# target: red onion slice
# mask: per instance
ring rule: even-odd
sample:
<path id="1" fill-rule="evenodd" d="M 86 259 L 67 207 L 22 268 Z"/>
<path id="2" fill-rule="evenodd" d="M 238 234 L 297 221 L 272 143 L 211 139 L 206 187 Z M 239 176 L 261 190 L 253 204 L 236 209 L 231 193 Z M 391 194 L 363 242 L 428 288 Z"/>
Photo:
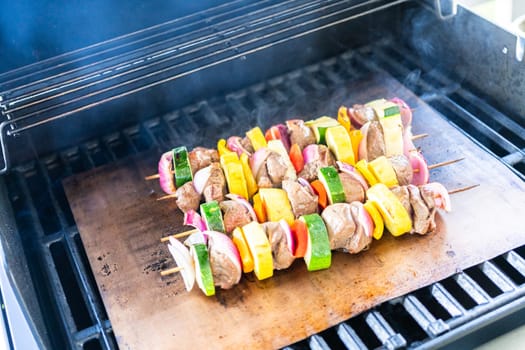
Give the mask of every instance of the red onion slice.
<path id="1" fill-rule="evenodd" d="M 364 160 L 368 160 L 367 149 L 367 136 L 370 123 L 371 122 L 366 122 L 361 128 L 362 139 L 361 140 L 358 147 L 358 156 L 359 160 L 364 159 Z"/>
<path id="2" fill-rule="evenodd" d="M 195 268 L 191 257 L 188 249 L 179 241 L 172 237 L 169 237 L 168 249 L 171 254 L 177 265 L 177 266 L 181 268 L 180 273 L 182 277 L 187 291 L 191 291 L 194 285 L 195 281 Z"/>
<path id="3" fill-rule="evenodd" d="M 305 165 L 306 164 L 311 162 L 318 158 L 318 147 L 320 147 L 316 144 L 310 144 L 303 149 L 302 153 Z"/>
<path id="4" fill-rule="evenodd" d="M 358 223 L 361 223 L 365 234 L 368 237 L 372 237 L 375 226 L 372 218 L 361 202 L 356 201 L 351 203 L 350 209 L 353 213 L 352 215 Z"/>
<path id="5" fill-rule="evenodd" d="M 283 124 L 282 124 L 275 125 L 279 131 L 280 135 L 280 139 L 282 142 L 288 153 L 290 151 L 291 143 L 288 133 L 288 131 L 287 127 Z"/>
<path id="6" fill-rule="evenodd" d="M 347 113 L 350 119 L 351 123 L 352 126 L 356 128 L 361 128 L 363 124 L 364 124 L 369 120 L 365 119 L 362 119 L 358 113 L 356 113 L 355 109 L 351 107 L 350 107 L 348 108 L 347 109 Z"/>
<path id="7" fill-rule="evenodd" d="M 206 184 L 211 174 L 211 166 L 206 167 L 199 170 L 194 174 L 193 181 L 193 185 L 198 194 L 202 194 L 204 190 Z"/>
<path id="8" fill-rule="evenodd" d="M 403 126 L 406 127 L 410 125 L 412 120 L 412 111 L 411 109 L 405 101 L 397 97 L 390 99 L 390 101 L 398 105 L 400 110 L 401 118 Z"/>
<path id="9" fill-rule="evenodd" d="M 235 152 L 237 153 L 239 157 L 244 153 L 245 153 L 249 156 L 251 156 L 251 153 L 247 150 L 244 147 L 241 142 L 242 141 L 241 137 L 237 136 L 232 136 L 228 138 L 227 142 L 227 146 L 230 150 Z"/>
<path id="10" fill-rule="evenodd" d="M 185 245 L 189 246 L 197 244 L 207 244 L 208 238 L 208 234 L 206 234 L 210 231 L 205 231 L 201 232 L 197 232 L 190 235 L 184 242 Z"/>
<path id="11" fill-rule="evenodd" d="M 173 153 L 170 151 L 163 154 L 162 155 L 158 163 L 158 167 L 159 181 L 160 186 L 163 191 L 168 194 L 174 194 L 176 190 L 176 187 L 174 182 L 173 169 L 172 170 L 173 164 L 172 162 L 173 158 Z"/>
<path id="12" fill-rule="evenodd" d="M 345 173 L 351 176 L 351 177 L 359 182 L 365 192 L 368 190 L 368 185 L 364 177 L 358 172 L 355 169 L 352 165 L 345 163 L 341 161 L 336 162 L 340 171 Z"/>
<path id="13" fill-rule="evenodd" d="M 305 179 L 301 177 L 298 177 L 298 182 L 309 191 L 312 196 L 316 196 L 316 194 L 313 188 L 309 182 Z"/>
<path id="14" fill-rule="evenodd" d="M 205 222 L 202 218 L 195 210 L 191 209 L 184 214 L 184 222 L 183 220 L 184 225 L 187 225 L 195 227 L 197 229 L 202 232 L 203 231 L 207 230 L 207 227 Z"/>
<path id="15" fill-rule="evenodd" d="M 235 271 L 229 271 L 232 273 L 233 285 L 237 284 L 239 282 L 242 275 L 242 265 L 240 256 L 239 252 L 237 248 L 231 239 L 226 235 L 222 233 L 214 231 L 206 231 L 205 233 L 208 237 L 208 246 L 209 250 L 215 250 L 221 253 L 226 258 L 232 262 Z M 224 288 L 229 288 L 232 286 L 227 286 L 219 285 L 219 287 Z M 212 267 L 213 270 L 213 264 Z"/>
<path id="16" fill-rule="evenodd" d="M 296 246 L 294 238 L 290 227 L 287 222 L 283 219 L 282 218 L 279 222 L 279 223 L 283 230 L 285 234 L 287 240 L 287 244 L 291 254 L 293 255 L 295 251 L 295 246 Z"/>
<path id="17" fill-rule="evenodd" d="M 264 163 L 267 158 L 270 154 L 270 150 L 269 150 L 265 147 L 258 149 L 255 153 L 254 153 L 250 159 L 250 167 L 254 176 L 255 177 L 258 173 L 261 167 Z"/>
<path id="18" fill-rule="evenodd" d="M 411 166 L 413 170 L 413 175 L 411 183 L 414 185 L 419 186 L 429 183 L 429 171 L 428 166 L 421 152 L 415 151 L 411 151 L 408 156 Z"/>
<path id="19" fill-rule="evenodd" d="M 239 195 L 230 193 L 226 195 L 226 197 L 239 203 L 245 207 L 247 209 L 250 216 L 253 221 L 257 221 L 257 217 L 255 212 L 251 204 L 243 197 Z"/>

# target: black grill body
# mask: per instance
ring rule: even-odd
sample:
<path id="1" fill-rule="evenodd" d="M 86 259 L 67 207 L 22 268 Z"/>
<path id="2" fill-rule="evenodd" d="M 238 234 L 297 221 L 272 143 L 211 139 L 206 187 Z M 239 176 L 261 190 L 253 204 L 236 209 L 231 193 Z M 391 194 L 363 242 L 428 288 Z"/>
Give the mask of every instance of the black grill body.
<path id="1" fill-rule="evenodd" d="M 33 59 L 6 62 L 0 80 L 2 148 L 4 174 L 0 179 L 0 207 L 1 239 L 7 274 L 39 345 L 46 348 L 113 349 L 117 346 L 61 183 L 62 178 L 150 149 L 166 149 L 176 144 L 213 146 L 216 139 L 245 131 L 246 124 L 267 127 L 293 115 L 315 116 L 339 107 L 330 103 L 348 82 L 382 72 L 392 75 L 484 148 L 499 158 L 518 175 L 525 179 L 525 113 L 524 66 L 514 58 L 515 36 L 459 7 L 456 14 L 448 1 L 240 1 L 199 3 L 174 12 L 165 11 L 154 23 L 150 17 L 69 48 L 77 50 L 66 54 L 47 48 L 45 60 L 15 69 L 15 64 L 28 63 Z M 524 322 L 525 298 L 525 245 L 432 285 L 386 303 L 289 347 L 293 349 L 332 349 L 470 347 Z"/>

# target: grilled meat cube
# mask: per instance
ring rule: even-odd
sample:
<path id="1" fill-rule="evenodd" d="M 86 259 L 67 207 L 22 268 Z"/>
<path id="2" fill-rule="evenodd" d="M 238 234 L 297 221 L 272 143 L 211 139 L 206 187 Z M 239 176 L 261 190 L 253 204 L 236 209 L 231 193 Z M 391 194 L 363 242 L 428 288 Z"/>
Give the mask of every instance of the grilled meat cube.
<path id="1" fill-rule="evenodd" d="M 240 142 L 244 149 L 250 153 L 251 154 L 253 154 L 255 151 L 251 143 L 251 142 L 248 137 L 245 137 L 241 139 L 241 142 Z"/>
<path id="2" fill-rule="evenodd" d="M 318 208 L 318 199 L 317 195 L 313 194 L 306 188 L 297 181 L 285 180 L 282 183 L 282 187 L 286 192 L 292 208 L 295 217 L 297 218 L 302 215 L 316 213 Z"/>
<path id="3" fill-rule="evenodd" d="M 316 143 L 315 136 L 312 131 L 309 127 L 305 125 L 303 120 L 290 120 L 285 124 L 287 124 L 289 137 L 290 137 L 290 141 L 291 145 L 298 144 L 301 150 L 307 146 Z"/>
<path id="4" fill-rule="evenodd" d="M 240 227 L 251 222 L 252 220 L 247 208 L 238 202 L 231 200 L 227 200 L 219 203 L 219 205 L 223 213 L 223 220 L 225 228 L 226 233 L 230 234 L 236 227 Z"/>
<path id="5" fill-rule="evenodd" d="M 199 207 L 201 195 L 194 189 L 193 182 L 187 182 L 176 190 L 175 195 L 176 193 L 176 203 L 180 210 L 184 212 L 184 213 L 192 209 L 196 211 Z"/>
<path id="6" fill-rule="evenodd" d="M 270 151 L 267 157 L 255 177 L 258 187 L 262 188 L 281 187 L 282 180 L 295 180 L 295 171 L 291 171 L 288 166 L 285 160 L 281 155 L 274 151 Z"/>
<path id="7" fill-rule="evenodd" d="M 402 155 L 397 155 L 389 158 L 389 162 L 390 161 L 396 175 L 399 185 L 403 186 L 408 185 L 411 183 L 413 175 L 413 170 L 409 161 L 407 157 Z"/>
<path id="8" fill-rule="evenodd" d="M 406 186 L 398 186 L 391 188 L 391 190 L 396 196 L 400 201 L 411 217 L 412 217 L 412 209 L 410 201 L 410 196 L 408 190 Z"/>
<path id="9" fill-rule="evenodd" d="M 369 121 L 371 121 L 375 119 L 375 113 L 373 108 L 371 107 L 360 104 L 354 104 L 352 108 L 349 109 L 349 113 L 353 114 L 354 118 L 354 119 L 358 120 L 360 125 L 362 125 Z"/>
<path id="10" fill-rule="evenodd" d="M 223 201 L 226 191 L 226 180 L 223 172 L 219 163 L 213 162 L 210 166 L 211 168 L 209 177 L 204 187 L 203 193 L 205 201 L 208 202 L 215 200 L 219 202 Z"/>
<path id="11" fill-rule="evenodd" d="M 271 181 L 275 186 L 280 187 L 282 181 L 286 179 L 287 175 L 288 167 L 281 155 L 275 152 L 271 152 L 266 161 L 266 168 Z"/>
<path id="12" fill-rule="evenodd" d="M 383 131 L 380 122 L 374 120 L 369 123 L 366 133 L 367 133 L 366 138 L 367 162 L 373 160 L 385 154 L 385 145 Z"/>
<path id="13" fill-rule="evenodd" d="M 196 147 L 191 151 L 190 151 L 188 155 L 193 175 L 199 170 L 209 165 L 213 162 L 219 162 L 219 156 L 217 150 L 213 149 L 210 149 L 202 147 Z"/>
<path id="14" fill-rule="evenodd" d="M 424 200 L 418 187 L 413 185 L 407 186 L 410 197 L 410 201 L 413 211 L 412 222 L 413 220 L 413 228 L 411 233 L 425 234 L 433 231 L 436 227 L 435 220 L 435 214 L 436 210 L 432 201 L 431 207 L 428 206 L 427 201 Z"/>
<path id="15" fill-rule="evenodd" d="M 345 195 L 345 201 L 348 203 L 355 202 L 353 201 L 363 202 L 365 197 L 365 192 L 360 182 L 347 173 L 342 172 L 338 174 L 341 181 Z"/>
<path id="16" fill-rule="evenodd" d="M 299 176 L 305 179 L 310 182 L 317 179 L 317 172 L 319 168 L 329 166 L 335 166 L 335 158 L 327 147 L 323 145 L 313 145 L 309 147 L 315 147 L 314 157 L 307 163 L 305 164 L 303 169 L 300 173 Z"/>
<path id="17" fill-rule="evenodd" d="M 362 212 L 366 210 L 361 202 L 354 202 L 350 203 L 351 208 L 350 209 L 356 228 L 355 232 L 352 236 L 350 241 L 346 248 L 347 248 L 348 252 L 353 254 L 358 253 L 363 250 L 367 250 L 372 241 L 372 235 L 370 231 L 368 235 L 366 232 L 365 223 L 359 218 L 362 216 Z"/>
<path id="18" fill-rule="evenodd" d="M 267 222 L 262 224 L 263 228 L 264 228 L 270 242 L 271 246 L 273 263 L 274 269 L 280 270 L 288 268 L 293 262 L 295 258 L 289 248 L 285 232 L 281 226 L 278 222 Z"/>
<path id="19" fill-rule="evenodd" d="M 327 228 L 330 243 L 330 247 L 332 250 L 337 249 L 341 249 L 347 251 L 352 248 L 352 238 L 356 231 L 356 226 L 351 213 L 351 205 L 347 203 L 337 203 L 328 206 L 324 209 L 321 215 Z"/>
<path id="20" fill-rule="evenodd" d="M 212 272 L 214 284 L 219 287 L 223 289 L 227 289 L 231 288 L 239 282 L 242 273 L 225 253 L 217 249 L 212 238 L 208 242 L 208 248 L 210 265 Z"/>

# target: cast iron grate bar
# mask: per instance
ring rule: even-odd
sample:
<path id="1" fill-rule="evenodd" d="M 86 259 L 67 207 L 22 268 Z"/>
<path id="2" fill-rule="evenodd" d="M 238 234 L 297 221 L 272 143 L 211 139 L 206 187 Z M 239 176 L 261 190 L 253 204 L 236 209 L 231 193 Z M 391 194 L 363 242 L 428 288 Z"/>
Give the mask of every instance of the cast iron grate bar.
<path id="1" fill-rule="evenodd" d="M 49 284 L 48 288 L 53 297 L 54 311 L 65 334 L 63 341 L 73 348 L 97 346 L 104 349 L 117 349 L 110 325 L 81 245 L 76 227 L 57 185 L 63 177 L 109 163 L 128 155 L 155 148 L 165 149 L 176 143 L 185 143 L 190 147 L 216 141 L 205 140 L 208 135 L 200 129 L 201 123 L 214 131 L 215 139 L 242 131 L 243 126 L 234 121 L 241 119 L 266 127 L 272 124 L 272 120 L 262 118 L 267 113 L 280 121 L 289 110 L 304 113 L 304 118 L 327 110 L 327 106 L 318 106 L 307 98 L 313 94 L 321 99 L 324 91 L 337 91 L 346 81 L 356 79 L 372 72 L 386 70 L 401 80 L 419 68 L 415 62 L 408 64 L 408 68 L 385 61 L 386 55 L 380 54 L 384 48 L 392 50 L 386 41 L 367 51 L 347 53 L 313 66 L 298 70 L 217 99 L 197 103 L 179 110 L 65 150 L 59 153 L 19 167 L 14 173 L 6 176 L 11 197 L 29 211 L 30 224 L 24 222 L 27 216 L 18 219 L 18 224 L 26 236 L 25 244 L 39 252 L 39 257 L 44 263 L 34 274 L 44 275 Z M 313 348 L 336 348 L 340 345 L 353 349 L 374 348 L 380 346 L 387 348 L 414 347 L 440 338 L 470 321 L 510 303 L 525 295 L 525 285 L 506 275 L 509 268 L 525 280 L 525 258 L 517 251 L 511 251 L 500 257 L 508 263 L 505 271 L 497 261 L 484 263 L 476 267 L 477 273 L 501 290 L 492 297 L 483 285 L 464 272 L 419 291 L 384 304 L 340 324 L 326 332 L 322 332 L 289 347 L 294 349 Z M 75 283 L 80 292 L 80 301 L 88 311 L 90 324 L 79 328 L 71 311 L 69 286 L 65 290 L 60 277 L 62 266 L 56 265 L 50 250 L 57 244 L 61 246 L 61 259 L 73 273 Z M 428 101 L 438 101 L 452 93 L 463 93 L 462 89 L 440 76 L 428 75 L 422 68 L 412 87 L 426 96 L 436 95 Z M 48 233 L 42 228 L 41 201 L 37 198 L 51 198 L 52 211 L 58 224 L 49 225 Z M 29 183 L 37 176 L 41 177 L 43 197 L 37 197 L 31 192 Z M 400 313 L 413 325 L 407 326 L 399 318 Z M 474 302 L 466 303 L 461 293 Z M 437 86 L 426 81 L 442 81 Z M 475 100 L 476 96 L 463 95 L 470 100 Z M 185 130 L 179 129 L 182 124 L 187 125 Z M 288 101 L 294 101 L 295 106 L 290 106 Z M 443 312 L 448 313 L 449 317 L 443 317 Z M 233 123 L 237 131 L 230 129 Z"/>

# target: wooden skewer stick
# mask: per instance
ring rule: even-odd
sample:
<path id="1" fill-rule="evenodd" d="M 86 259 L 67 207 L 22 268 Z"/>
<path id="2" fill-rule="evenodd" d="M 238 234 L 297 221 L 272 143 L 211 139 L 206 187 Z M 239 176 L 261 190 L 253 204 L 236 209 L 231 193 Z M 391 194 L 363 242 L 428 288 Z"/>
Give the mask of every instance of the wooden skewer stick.
<path id="1" fill-rule="evenodd" d="M 147 181 L 151 180 L 158 179 L 160 178 L 160 175 L 158 174 L 155 174 L 147 176 L 143 179 Z"/>
<path id="2" fill-rule="evenodd" d="M 464 157 L 458 159 L 446 161 L 434 164 L 428 166 L 428 169 L 431 170 L 440 167 L 448 165 L 464 160 L 465 159 Z M 419 169 L 413 169 L 414 174 L 419 172 Z"/>
<path id="3" fill-rule="evenodd" d="M 466 191 L 474 188 L 480 186 L 480 184 L 474 184 L 476 185 L 472 185 L 461 188 L 456 189 L 448 191 L 448 194 L 453 194 Z"/>
<path id="4" fill-rule="evenodd" d="M 430 135 L 426 133 L 422 133 L 422 134 L 413 135 L 411 139 L 412 141 L 427 137 Z"/>
<path id="5" fill-rule="evenodd" d="M 184 269 L 181 267 L 176 267 L 172 268 L 169 269 L 165 270 L 164 270 L 160 272 L 161 276 L 165 276 L 179 272 Z"/>
<path id="6" fill-rule="evenodd" d="M 200 231 L 197 229 L 193 229 L 187 231 L 163 237 L 159 240 L 162 242 L 168 242 L 170 237 L 176 238 L 179 238 L 187 236 Z"/>
<path id="7" fill-rule="evenodd" d="M 176 194 L 169 194 L 162 196 L 156 199 L 158 201 L 160 201 L 172 198 L 176 198 Z"/>
<path id="8" fill-rule="evenodd" d="M 463 158 L 460 158 L 453 160 L 446 161 L 434 164 L 428 166 L 428 169 L 431 170 L 440 167 L 455 163 L 461 161 L 465 159 L 465 157 L 461 157 Z"/>

